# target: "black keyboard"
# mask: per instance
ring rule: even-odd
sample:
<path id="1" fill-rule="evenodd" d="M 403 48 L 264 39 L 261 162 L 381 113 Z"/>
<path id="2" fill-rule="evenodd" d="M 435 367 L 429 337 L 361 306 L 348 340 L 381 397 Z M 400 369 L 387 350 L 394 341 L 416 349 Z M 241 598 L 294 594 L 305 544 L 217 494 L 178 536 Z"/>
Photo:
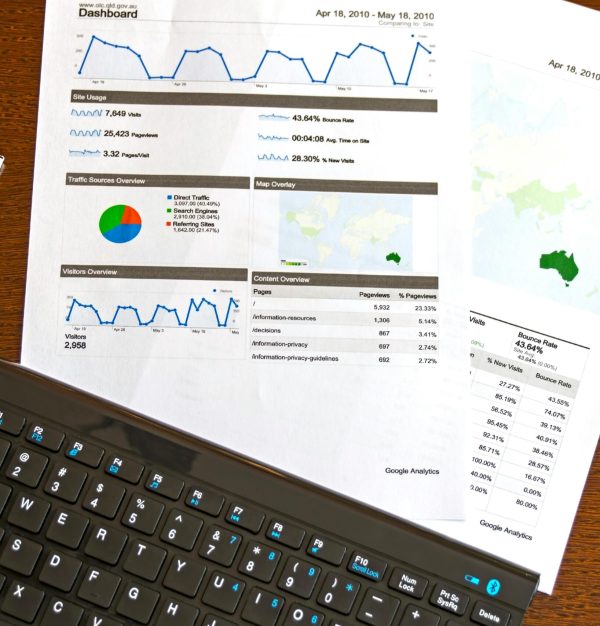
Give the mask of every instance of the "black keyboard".
<path id="1" fill-rule="evenodd" d="M 379 626 L 515 626 L 520 624 L 538 584 L 538 575 L 248 459 L 11 364 L 0 362 L 0 626 L 28 623 L 49 626 L 117 626 L 147 624 L 158 626 L 227 626 L 247 624 L 258 626 L 346 626 L 352 624 Z"/>

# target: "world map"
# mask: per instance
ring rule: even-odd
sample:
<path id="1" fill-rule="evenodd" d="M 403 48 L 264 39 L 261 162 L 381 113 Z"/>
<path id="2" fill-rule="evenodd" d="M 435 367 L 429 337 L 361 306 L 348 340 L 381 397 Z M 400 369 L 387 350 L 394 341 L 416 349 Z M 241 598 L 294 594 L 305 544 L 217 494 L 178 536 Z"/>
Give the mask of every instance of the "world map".
<path id="1" fill-rule="evenodd" d="M 484 57 L 476 57 L 473 63 L 472 150 L 472 186 L 474 217 L 473 269 L 475 275 L 572 306 L 600 313 L 600 247 L 597 243 L 600 230 L 600 179 L 592 156 L 597 148 L 597 112 L 600 108 L 600 89 L 586 89 L 573 85 L 567 89 L 542 73 L 496 62 L 492 66 Z"/>
<path id="2" fill-rule="evenodd" d="M 412 199 L 409 195 L 319 192 L 295 192 L 281 194 L 279 222 L 280 226 L 279 252 L 282 264 L 352 271 L 410 272 L 412 268 Z"/>

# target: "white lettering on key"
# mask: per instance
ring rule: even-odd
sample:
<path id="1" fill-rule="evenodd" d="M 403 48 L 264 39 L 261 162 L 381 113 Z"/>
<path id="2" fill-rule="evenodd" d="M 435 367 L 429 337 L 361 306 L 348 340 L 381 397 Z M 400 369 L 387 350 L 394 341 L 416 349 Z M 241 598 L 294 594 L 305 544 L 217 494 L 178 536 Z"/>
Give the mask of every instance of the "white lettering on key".
<path id="1" fill-rule="evenodd" d="M 167 608 L 167 614 L 172 615 L 176 615 L 178 608 L 179 605 L 171 602 Z"/>
<path id="2" fill-rule="evenodd" d="M 141 556 L 142 552 L 146 549 L 147 546 L 140 543 L 138 543 L 138 548 L 137 555 L 140 556 Z"/>
<path id="3" fill-rule="evenodd" d="M 64 525 L 68 518 L 68 514 L 64 512 L 61 512 L 58 517 L 57 519 L 57 523 L 61 525 Z"/>
<path id="4" fill-rule="evenodd" d="M 139 594 L 139 589 L 136 587 L 131 587 L 128 593 L 129 598 L 133 600 L 136 600 Z"/>
<path id="5" fill-rule="evenodd" d="M 22 593 L 25 589 L 25 587 L 18 584 L 16 586 L 15 592 L 14 590 L 13 597 L 23 598 L 22 597 Z"/>
<path id="6" fill-rule="evenodd" d="M 61 560 L 60 556 L 56 554 L 53 554 L 51 558 L 49 563 L 50 567 L 56 567 L 60 564 Z"/>
<path id="7" fill-rule="evenodd" d="M 214 587 L 216 588 L 220 588 L 223 586 L 224 582 L 224 578 L 217 575 L 214 580 Z"/>
<path id="8" fill-rule="evenodd" d="M 178 558 L 177 561 L 177 572 L 179 572 L 183 567 L 187 565 L 187 562 L 183 561 L 180 561 Z"/>
<path id="9" fill-rule="evenodd" d="M 105 540 L 107 534 L 107 530 L 103 528 L 99 528 L 96 537 L 96 539 L 103 541 Z"/>
<path id="10" fill-rule="evenodd" d="M 63 610 L 64 606 L 62 601 L 57 601 L 53 604 L 52 609 L 52 611 L 56 614 L 60 614 Z"/>
<path id="11" fill-rule="evenodd" d="M 21 500 L 20 508 L 28 511 L 33 505 L 34 504 L 33 500 L 30 500 L 30 499 L 23 496 Z"/>

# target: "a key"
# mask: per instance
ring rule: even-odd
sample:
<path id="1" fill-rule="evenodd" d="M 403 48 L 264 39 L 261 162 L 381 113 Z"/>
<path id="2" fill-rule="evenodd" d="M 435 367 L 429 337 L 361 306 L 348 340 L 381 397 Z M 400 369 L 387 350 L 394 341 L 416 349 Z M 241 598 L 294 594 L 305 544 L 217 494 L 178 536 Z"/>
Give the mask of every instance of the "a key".
<path id="1" fill-rule="evenodd" d="M 93 529 L 85 546 L 84 551 L 86 555 L 91 556 L 108 564 L 115 565 L 118 561 L 127 541 L 127 534 L 118 529 L 107 526 L 97 525 Z"/>
<path id="2" fill-rule="evenodd" d="M 226 613 L 233 614 L 237 607 L 242 596 L 245 586 L 245 582 L 218 571 L 213 573 L 202 598 L 203 602 Z"/>
<path id="3" fill-rule="evenodd" d="M 287 561 L 283 571 L 278 582 L 278 587 L 293 594 L 306 599 L 310 597 L 313 591 L 320 573 L 321 568 L 305 561 L 291 557 Z"/>
<path id="4" fill-rule="evenodd" d="M 199 550 L 199 555 L 212 561 L 225 566 L 230 566 L 241 544 L 241 536 L 227 530 L 218 526 L 210 526 Z"/>
<path id="5" fill-rule="evenodd" d="M 79 598 L 83 599 L 103 608 L 108 608 L 111 604 L 121 581 L 120 577 L 94 566 L 90 566 L 87 571 L 84 579 L 77 594 Z"/>
<path id="6" fill-rule="evenodd" d="M 199 612 L 196 608 L 173 598 L 167 598 L 158 615 L 154 626 L 194 626 Z"/>
<path id="7" fill-rule="evenodd" d="M 333 573 L 328 573 L 317 599 L 318 604 L 332 609 L 340 613 L 347 615 L 349 614 L 360 589 L 360 584 L 352 580 Z"/>
<path id="8" fill-rule="evenodd" d="M 58 509 L 51 520 L 46 535 L 47 538 L 62 545 L 76 550 L 80 544 L 86 529 L 89 524 L 89 520 L 85 517 L 76 513 L 62 509 Z"/>
<path id="9" fill-rule="evenodd" d="M 134 493 L 131 497 L 121 521 L 125 525 L 148 535 L 153 534 L 157 527 L 165 507 L 162 503 L 150 498 L 143 494 Z"/>
<path id="10" fill-rule="evenodd" d="M 260 543 L 256 542 L 250 542 L 247 546 L 243 557 L 238 568 L 240 572 L 263 582 L 270 582 L 272 579 L 281 555 L 280 551 Z"/>
<path id="11" fill-rule="evenodd" d="M 44 599 L 44 593 L 28 584 L 23 583 L 19 581 L 14 581 L 8 588 L 1 607 L 2 612 L 28 623 L 33 622 Z"/>
<path id="12" fill-rule="evenodd" d="M 65 592 L 71 591 L 82 565 L 81 561 L 73 557 L 57 551 L 50 551 L 47 555 L 44 565 L 39 575 L 39 580 L 44 583 Z"/>
<path id="13" fill-rule="evenodd" d="M 55 452 L 59 450 L 65 437 L 63 433 L 55 429 L 39 424 L 32 424 L 28 431 L 26 439 L 34 444 Z"/>
<path id="14" fill-rule="evenodd" d="M 48 458 L 41 454 L 20 446 L 14 449 L 14 451 L 5 474 L 9 479 L 33 488 L 37 487 L 48 462 Z"/>
<path id="15" fill-rule="evenodd" d="M 274 626 L 282 610 L 284 603 L 283 598 L 263 589 L 257 588 L 252 588 L 250 592 L 242 613 L 242 619 L 258 626 Z"/>
<path id="16" fill-rule="evenodd" d="M 177 500 L 184 488 L 184 482 L 177 478 L 158 472 L 151 471 L 146 482 L 145 487 L 148 490 L 173 500 Z"/>
<path id="17" fill-rule="evenodd" d="M 198 559 L 185 557 L 176 555 L 172 559 L 168 570 L 163 581 L 163 585 L 167 588 L 178 592 L 191 598 L 195 597 L 197 593 L 207 568 Z"/>
<path id="18" fill-rule="evenodd" d="M 114 519 L 125 494 L 125 489 L 113 481 L 100 478 L 95 478 L 90 485 L 83 502 L 83 508 L 109 519 Z"/>
<path id="19" fill-rule="evenodd" d="M 368 589 L 357 614 L 357 619 L 367 624 L 374 626 L 390 626 L 397 612 L 401 602 L 396 598 L 388 594 L 372 589 Z"/>
<path id="20" fill-rule="evenodd" d="M 24 492 L 19 492 L 8 515 L 8 522 L 14 525 L 34 533 L 39 532 L 50 509 L 50 504 L 46 501 Z"/>
<path id="21" fill-rule="evenodd" d="M 51 599 L 43 618 L 42 626 L 78 626 L 83 614 L 83 608 L 65 600 L 56 597 Z"/>
<path id="22" fill-rule="evenodd" d="M 160 596 L 159 593 L 136 583 L 128 583 L 125 588 L 117 605 L 116 610 L 118 614 L 143 624 L 147 624 L 158 602 Z"/>
<path id="23" fill-rule="evenodd" d="M 196 516 L 174 508 L 170 512 L 160 536 L 161 540 L 185 550 L 192 550 L 203 525 L 203 520 Z"/>
<path id="24" fill-rule="evenodd" d="M 324 620 L 324 614 L 303 605 L 297 603 L 293 603 L 290 608 L 283 624 L 283 626 L 321 626 Z M 332 619 L 331 625 L 335 624 Z"/>
<path id="25" fill-rule="evenodd" d="M 123 565 L 123 569 L 128 572 L 150 581 L 154 581 L 158 576 L 159 572 L 166 557 L 167 552 L 159 547 L 140 541 L 135 541 L 131 546 L 128 556 Z"/>
<path id="26" fill-rule="evenodd" d="M 21 574 L 27 576 L 31 575 L 42 551 L 42 545 L 25 538 L 18 535 L 11 535 L 5 545 L 0 558 L 0 566 Z"/>
<path id="27" fill-rule="evenodd" d="M 66 448 L 65 453 L 66 457 L 93 468 L 97 468 L 101 462 L 104 452 L 105 451 L 101 448 L 80 440 L 75 439 L 70 441 Z"/>
<path id="28" fill-rule="evenodd" d="M 76 502 L 80 494 L 87 476 L 86 472 L 68 463 L 56 464 L 47 481 L 43 490 L 48 494 L 56 497 L 71 503 Z"/>
<path id="29" fill-rule="evenodd" d="M 141 477 L 144 469 L 143 465 L 132 460 L 117 456 L 111 456 L 105 466 L 105 472 L 120 479 L 133 484 L 137 484 Z"/>

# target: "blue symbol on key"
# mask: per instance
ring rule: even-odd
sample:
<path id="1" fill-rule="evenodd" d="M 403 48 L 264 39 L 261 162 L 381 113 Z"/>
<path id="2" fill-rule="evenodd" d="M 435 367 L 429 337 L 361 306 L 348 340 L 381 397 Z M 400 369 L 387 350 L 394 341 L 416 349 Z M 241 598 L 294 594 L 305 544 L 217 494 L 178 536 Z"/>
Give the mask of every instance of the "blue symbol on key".
<path id="1" fill-rule="evenodd" d="M 499 580 L 495 579 L 490 579 L 487 584 L 486 590 L 489 595 L 492 596 L 496 596 L 499 592 L 501 588 L 501 584 Z"/>
<path id="2" fill-rule="evenodd" d="M 480 581 L 480 579 L 479 578 L 469 574 L 466 574 L 465 577 L 464 577 L 467 582 L 469 582 L 474 585 L 479 585 Z"/>
<path id="3" fill-rule="evenodd" d="M 42 442 L 43 440 L 43 436 L 37 433 L 33 433 L 35 434 L 32 434 L 32 439 L 33 439 L 38 442 Z"/>
<path id="4" fill-rule="evenodd" d="M 119 469 L 119 467 L 115 465 L 111 465 L 109 468 L 109 472 L 114 474 L 118 473 Z"/>
<path id="5" fill-rule="evenodd" d="M 78 450 L 74 448 L 69 451 L 69 456 L 74 457 L 78 455 L 79 450 Z"/>
<path id="6" fill-rule="evenodd" d="M 194 498 L 191 499 L 191 503 L 193 506 L 197 506 L 201 503 L 200 502 L 198 499 Z"/>
<path id="7" fill-rule="evenodd" d="M 151 483 L 150 488 L 153 489 L 158 489 L 159 487 L 159 483 L 155 481 Z"/>
<path id="8" fill-rule="evenodd" d="M 237 583 L 233 585 L 232 588 L 234 592 L 237 592 L 239 588 L 239 584 Z"/>
<path id="9" fill-rule="evenodd" d="M 346 589 L 349 593 L 350 592 L 353 590 L 353 585 L 350 583 L 346 585 Z"/>

